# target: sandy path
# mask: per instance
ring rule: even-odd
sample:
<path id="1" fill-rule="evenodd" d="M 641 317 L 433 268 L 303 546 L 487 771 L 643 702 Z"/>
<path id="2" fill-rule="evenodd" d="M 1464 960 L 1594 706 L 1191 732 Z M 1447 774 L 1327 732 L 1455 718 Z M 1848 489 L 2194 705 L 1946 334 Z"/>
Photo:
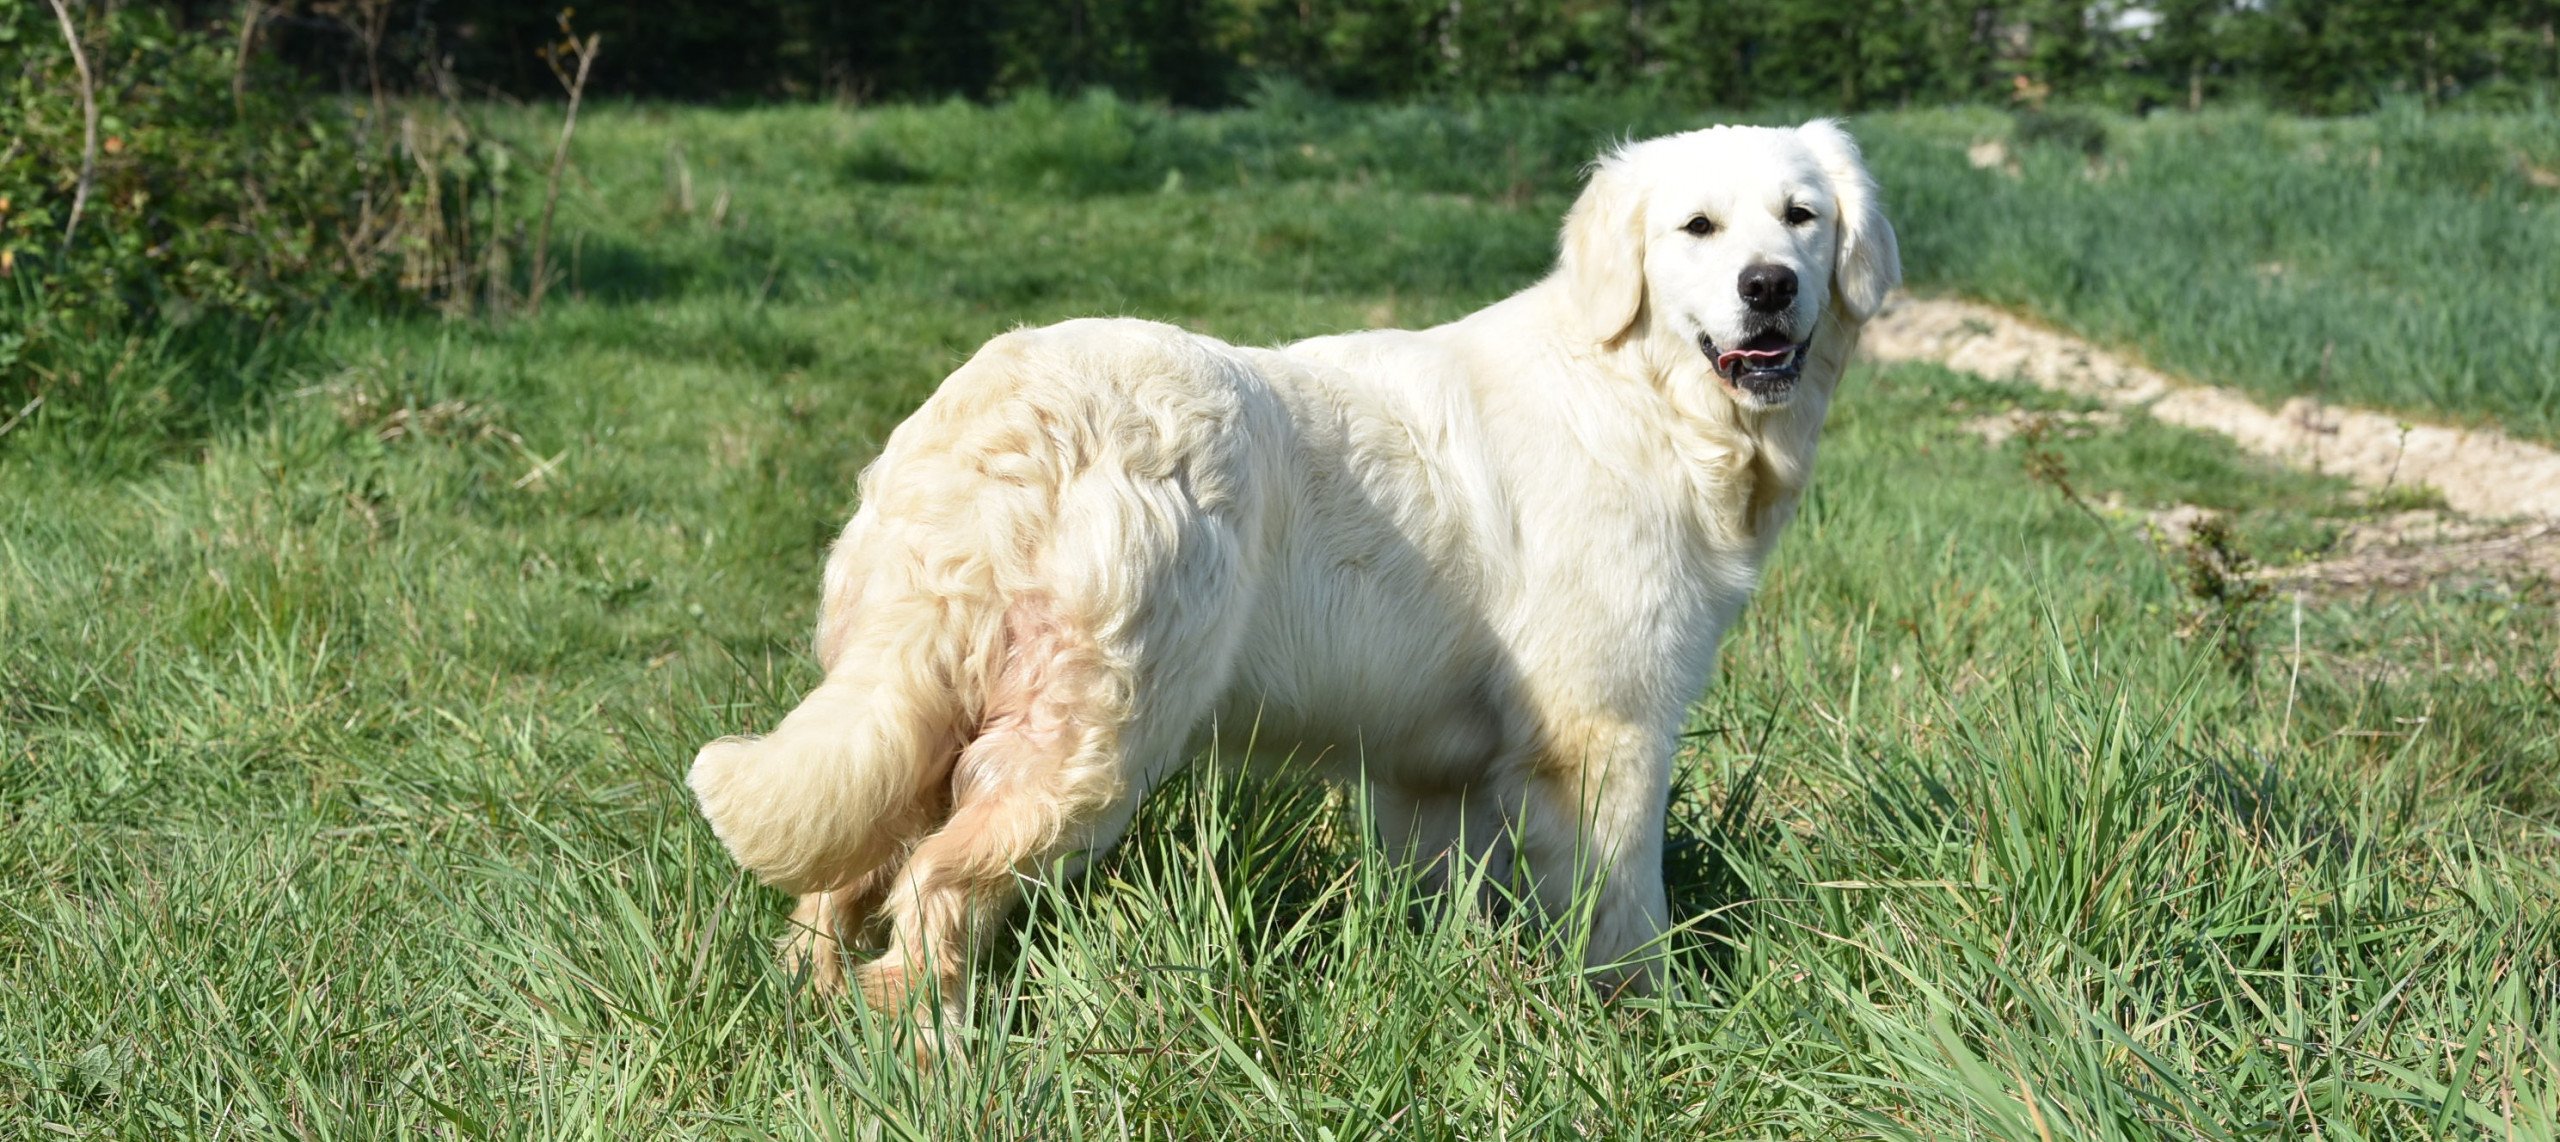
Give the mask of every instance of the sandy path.
<path id="1" fill-rule="evenodd" d="M 1932 363 L 1997 380 L 2024 380 L 2046 389 L 2092 398 L 2112 407 L 2140 406 L 2160 422 L 2222 434 L 2251 451 L 2370 487 L 2412 483 L 2434 489 L 2457 513 L 2480 518 L 2536 517 L 2560 522 L 2560 452 L 2488 429 L 2464 429 L 2409 423 L 2390 415 L 2296 398 L 2270 412 L 2236 391 L 2178 381 L 2106 350 L 1990 307 L 1965 301 L 1898 296 L 1866 327 L 1861 348 L 1876 361 Z"/>

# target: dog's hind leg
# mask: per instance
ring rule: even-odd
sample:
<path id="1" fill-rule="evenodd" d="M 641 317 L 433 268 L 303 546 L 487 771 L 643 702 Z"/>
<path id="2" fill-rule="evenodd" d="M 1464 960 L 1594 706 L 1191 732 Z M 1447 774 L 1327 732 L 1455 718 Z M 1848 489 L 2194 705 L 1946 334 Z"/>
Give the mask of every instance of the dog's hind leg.
<path id="1" fill-rule="evenodd" d="M 898 820 L 883 823 L 883 830 L 901 838 L 901 853 L 838 889 L 802 893 L 792 915 L 790 929 L 776 942 L 784 971 L 805 978 L 814 992 L 832 997 L 846 991 L 845 946 L 860 940 L 878 912 L 904 861 L 904 850 L 919 842 L 948 812 L 948 796 L 928 797 L 916 809 Z"/>
<path id="2" fill-rule="evenodd" d="M 851 894 L 855 889 L 803 893 L 798 899 L 789 928 L 776 944 L 785 971 L 806 978 L 811 989 L 822 995 L 839 995 L 845 988 L 843 945 L 859 925 L 849 927 L 839 897 Z M 878 872 L 865 880 L 882 876 Z"/>
<path id="3" fill-rule="evenodd" d="M 1199 685 L 1201 675 L 1223 675 L 1225 662 L 1166 663 L 1192 667 L 1194 678 L 1167 682 L 1164 670 L 1135 670 L 1051 598 L 1031 597 L 1017 601 L 1008 616 L 1008 647 L 982 732 L 964 747 L 953 775 L 954 808 L 949 820 L 920 844 L 889 886 L 882 908 L 892 930 L 883 956 L 860 969 L 857 984 L 869 1004 L 884 1011 L 922 1010 L 938 997 L 945 1019 L 959 1019 L 959 982 L 983 941 L 1019 899 L 1016 876 L 1106 849 L 1119 838 L 1144 792 L 1178 762 L 1190 728 L 1201 719 L 1215 690 Z"/>
<path id="4" fill-rule="evenodd" d="M 1086 322 L 1011 337 L 982 355 L 1037 381 L 1002 387 L 1007 423 L 949 483 L 978 497 L 976 516 L 948 522 L 969 532 L 967 565 L 988 567 L 987 644 L 962 657 L 970 722 L 959 728 L 947 819 L 909 853 L 881 904 L 891 932 L 884 953 L 859 971 L 855 984 L 874 1007 L 905 1013 L 938 996 L 945 1015 L 958 1015 L 958 983 L 979 945 L 1020 896 L 1016 878 L 1114 842 L 1137 800 L 1175 764 L 1231 676 L 1250 609 L 1263 520 L 1257 463 L 1280 467 L 1252 445 L 1280 435 L 1259 377 L 1243 359 L 1166 328 L 1123 322 Z"/>

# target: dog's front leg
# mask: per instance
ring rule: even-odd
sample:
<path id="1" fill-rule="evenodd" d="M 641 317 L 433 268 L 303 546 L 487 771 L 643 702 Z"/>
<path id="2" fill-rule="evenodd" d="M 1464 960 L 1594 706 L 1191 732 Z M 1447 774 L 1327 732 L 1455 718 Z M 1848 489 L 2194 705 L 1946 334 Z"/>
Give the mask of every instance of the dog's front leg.
<path id="1" fill-rule="evenodd" d="M 1659 982 L 1669 913 L 1661 863 L 1671 742 L 1653 729 L 1602 719 L 1551 719 L 1549 740 L 1523 789 L 1519 823 L 1520 852 L 1543 910 L 1563 937 L 1584 936 L 1584 962 L 1604 992 L 1643 994 Z"/>

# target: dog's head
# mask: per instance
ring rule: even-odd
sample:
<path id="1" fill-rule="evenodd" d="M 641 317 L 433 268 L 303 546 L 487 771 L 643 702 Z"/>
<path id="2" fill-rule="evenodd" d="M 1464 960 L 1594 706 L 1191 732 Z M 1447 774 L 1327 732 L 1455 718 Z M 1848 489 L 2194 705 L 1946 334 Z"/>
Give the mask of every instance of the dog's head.
<path id="1" fill-rule="evenodd" d="M 1796 128 L 1717 127 L 1631 144 L 1601 159 L 1564 227 L 1561 273 L 1594 341 L 1610 345 L 1632 335 L 1685 342 L 1740 406 L 1774 409 L 1792 400 L 1816 335 L 1826 321 L 1856 326 L 1874 314 L 1901 276 L 1896 238 L 1854 142 L 1831 120 L 1817 120 Z"/>

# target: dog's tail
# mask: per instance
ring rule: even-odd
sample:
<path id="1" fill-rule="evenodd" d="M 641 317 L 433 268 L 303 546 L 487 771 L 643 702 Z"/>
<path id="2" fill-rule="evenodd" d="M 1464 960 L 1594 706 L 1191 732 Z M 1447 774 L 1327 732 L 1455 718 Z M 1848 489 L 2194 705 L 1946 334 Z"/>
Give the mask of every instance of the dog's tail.
<path id="1" fill-rule="evenodd" d="M 714 831 L 738 862 L 768 884 L 793 892 L 831 891 L 889 860 L 913 832 L 897 825 L 923 817 L 937 804 L 958 744 L 958 727 L 965 715 L 938 647 L 929 644 L 906 648 L 852 647 L 845 661 L 767 736 L 719 738 L 699 751 L 688 781 Z M 852 657 L 875 648 L 889 652 L 868 660 Z"/>

